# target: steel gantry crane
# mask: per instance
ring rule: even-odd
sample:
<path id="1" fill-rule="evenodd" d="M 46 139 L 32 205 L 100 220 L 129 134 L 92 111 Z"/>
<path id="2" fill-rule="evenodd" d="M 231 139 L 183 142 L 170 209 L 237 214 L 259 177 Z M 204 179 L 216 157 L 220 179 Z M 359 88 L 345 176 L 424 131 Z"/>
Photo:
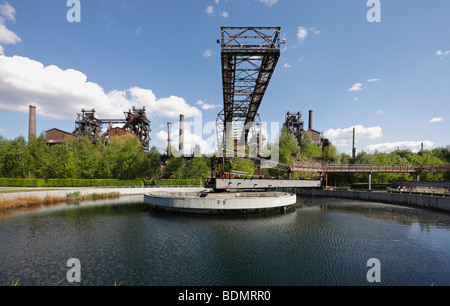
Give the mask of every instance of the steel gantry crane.
<path id="1" fill-rule="evenodd" d="M 244 146 L 248 143 L 249 130 L 255 129 L 255 118 L 259 120 L 258 111 L 280 56 L 280 45 L 285 42 L 280 37 L 281 27 L 221 27 L 221 40 L 217 40 L 221 45 L 222 76 L 224 108 L 217 118 L 217 130 L 219 146 L 230 148 L 230 141 L 235 149 L 237 144 Z M 256 125 L 259 128 L 259 121 Z"/>

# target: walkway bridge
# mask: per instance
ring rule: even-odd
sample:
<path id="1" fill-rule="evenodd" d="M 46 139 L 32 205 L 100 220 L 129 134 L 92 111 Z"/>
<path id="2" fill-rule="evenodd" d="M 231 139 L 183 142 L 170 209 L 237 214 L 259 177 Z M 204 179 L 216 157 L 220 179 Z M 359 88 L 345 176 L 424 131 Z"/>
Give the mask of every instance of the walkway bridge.
<path id="1" fill-rule="evenodd" d="M 445 173 L 450 172 L 450 165 L 431 165 L 427 166 L 421 165 L 360 165 L 356 164 L 338 165 L 314 163 L 294 163 L 294 164 L 290 171 L 301 172 L 310 172 L 319 173 L 324 187 L 327 187 L 327 177 L 328 173 L 367 173 L 369 176 L 369 190 L 371 190 L 372 174 L 375 173 L 405 173 L 416 174 L 417 181 L 420 181 L 420 174 L 425 173 Z"/>
<path id="2" fill-rule="evenodd" d="M 360 165 L 356 164 L 340 165 L 327 164 L 311 163 L 295 163 L 292 168 L 292 171 L 305 172 L 330 173 L 400 173 L 443 173 L 450 172 L 450 165 L 442 166 L 437 166 L 431 165 L 427 166 L 419 165 Z"/>

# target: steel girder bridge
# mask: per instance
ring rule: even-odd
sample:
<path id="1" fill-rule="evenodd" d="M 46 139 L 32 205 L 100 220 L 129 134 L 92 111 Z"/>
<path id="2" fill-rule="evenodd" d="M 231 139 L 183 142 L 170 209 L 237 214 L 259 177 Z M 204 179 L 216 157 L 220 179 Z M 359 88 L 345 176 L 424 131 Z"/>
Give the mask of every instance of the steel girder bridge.
<path id="1" fill-rule="evenodd" d="M 257 134 L 261 135 L 258 111 L 280 56 L 280 45 L 285 42 L 280 37 L 281 27 L 221 27 L 221 40 L 217 40 L 221 45 L 222 76 L 224 109 L 219 114 L 217 120 L 217 127 L 218 145 L 236 150 L 236 146 L 246 146 L 248 142 L 249 131 L 253 131 L 253 136 Z M 261 136 L 255 138 L 261 141 Z"/>

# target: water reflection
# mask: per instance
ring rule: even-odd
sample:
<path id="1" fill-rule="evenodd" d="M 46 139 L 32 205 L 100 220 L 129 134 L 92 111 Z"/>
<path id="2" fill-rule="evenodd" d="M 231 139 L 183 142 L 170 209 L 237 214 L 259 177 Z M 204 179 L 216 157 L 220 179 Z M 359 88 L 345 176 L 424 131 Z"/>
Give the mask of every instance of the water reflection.
<path id="1" fill-rule="evenodd" d="M 343 213 L 345 214 L 349 213 L 362 215 L 368 218 L 371 218 L 395 221 L 403 225 L 411 225 L 418 223 L 423 227 L 435 226 L 449 228 L 450 226 L 450 214 L 445 212 L 438 212 L 430 210 L 404 206 L 389 204 L 332 198 L 315 200 L 315 199 L 299 197 L 296 206 L 297 210 L 307 209 L 311 207 L 319 209 L 323 212 Z"/>
<path id="2" fill-rule="evenodd" d="M 182 285 L 248 285 L 252 286 L 271 285 L 366 285 L 367 259 L 378 258 L 383 265 L 382 285 L 425 285 L 450 283 L 450 262 L 449 215 L 406 207 L 340 199 L 299 198 L 294 210 L 284 214 L 233 216 L 210 216 L 178 214 L 149 211 L 139 195 L 112 200 L 48 206 L 37 209 L 11 212 L 0 219 L 0 276 L 0 285 L 9 285 L 12 279 L 21 279 L 22 285 L 67 285 L 65 263 L 70 258 L 79 258 L 82 264 L 82 285 L 113 285 L 116 280 L 127 286 Z"/>

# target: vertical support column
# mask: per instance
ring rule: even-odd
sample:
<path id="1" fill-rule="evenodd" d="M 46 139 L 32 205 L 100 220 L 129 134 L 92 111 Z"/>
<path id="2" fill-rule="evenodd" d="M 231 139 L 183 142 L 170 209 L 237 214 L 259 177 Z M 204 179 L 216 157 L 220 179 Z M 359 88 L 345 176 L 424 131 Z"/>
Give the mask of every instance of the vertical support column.
<path id="1" fill-rule="evenodd" d="M 368 190 L 371 191 L 372 189 L 372 173 L 369 173 L 369 186 Z"/>

